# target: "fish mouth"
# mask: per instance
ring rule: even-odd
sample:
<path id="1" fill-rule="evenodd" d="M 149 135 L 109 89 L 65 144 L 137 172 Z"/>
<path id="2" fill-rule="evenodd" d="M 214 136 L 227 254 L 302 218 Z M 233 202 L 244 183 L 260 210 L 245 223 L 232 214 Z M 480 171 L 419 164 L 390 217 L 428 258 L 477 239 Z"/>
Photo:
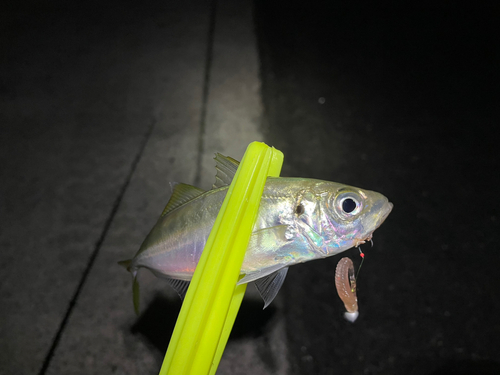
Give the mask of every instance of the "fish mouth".
<path id="1" fill-rule="evenodd" d="M 376 226 L 374 230 L 378 228 L 385 220 L 388 217 L 392 210 L 394 205 L 391 202 L 387 201 L 384 205 L 381 211 L 381 214 L 379 218 L 376 223 Z"/>
<path id="2" fill-rule="evenodd" d="M 383 204 L 378 214 L 376 214 L 374 218 L 375 218 L 374 222 L 373 229 L 370 229 L 367 235 L 361 238 L 356 238 L 354 242 L 354 247 L 358 247 L 360 245 L 364 244 L 369 241 L 372 241 L 374 231 L 379 228 L 391 212 L 393 208 L 393 204 L 387 200 Z"/>

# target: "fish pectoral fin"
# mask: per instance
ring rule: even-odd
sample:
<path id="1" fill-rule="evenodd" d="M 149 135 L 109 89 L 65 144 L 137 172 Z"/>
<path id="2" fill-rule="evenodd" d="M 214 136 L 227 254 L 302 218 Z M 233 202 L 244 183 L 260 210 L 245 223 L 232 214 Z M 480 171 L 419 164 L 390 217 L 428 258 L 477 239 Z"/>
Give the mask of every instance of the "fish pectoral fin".
<path id="1" fill-rule="evenodd" d="M 290 240 L 286 238 L 286 234 L 289 227 L 288 225 L 278 225 L 276 226 L 260 229 L 252 233 L 249 242 L 247 249 L 247 253 L 252 253 L 257 250 L 262 253 L 272 253 L 274 249 L 279 248 L 290 241 Z"/>
<path id="2" fill-rule="evenodd" d="M 282 260 L 276 254 L 277 250 L 283 248 L 294 241 L 291 239 L 287 239 L 287 233 L 290 227 L 286 225 L 277 225 L 277 226 L 261 229 L 252 233 L 247 248 L 245 259 L 251 262 L 256 262 L 260 264 L 269 264 L 269 267 L 263 267 L 248 273 L 242 273 L 245 275 L 236 283 L 239 285 L 255 281 L 258 279 L 262 279 L 276 272 L 293 263 L 293 262 Z"/>
<path id="3" fill-rule="evenodd" d="M 285 267 L 263 278 L 255 280 L 255 285 L 260 294 L 263 299 L 265 304 L 263 309 L 265 309 L 274 299 L 278 293 L 284 281 L 288 271 L 288 267 Z"/>
<path id="4" fill-rule="evenodd" d="M 176 279 L 168 278 L 164 277 L 164 278 L 169 284 L 177 292 L 181 299 L 182 300 L 184 300 L 186 294 L 190 284 L 190 281 Z"/>
<path id="5" fill-rule="evenodd" d="M 213 190 L 221 187 L 230 185 L 234 177 L 239 166 L 240 162 L 230 157 L 225 156 L 219 153 L 216 153 L 214 158 L 216 162 L 216 180 L 213 186 Z"/>
<path id="6" fill-rule="evenodd" d="M 171 183 L 172 190 L 172 194 L 168 203 L 167 204 L 160 217 L 167 215 L 168 213 L 190 201 L 204 193 L 205 191 L 196 187 L 187 184 L 179 183 Z"/>

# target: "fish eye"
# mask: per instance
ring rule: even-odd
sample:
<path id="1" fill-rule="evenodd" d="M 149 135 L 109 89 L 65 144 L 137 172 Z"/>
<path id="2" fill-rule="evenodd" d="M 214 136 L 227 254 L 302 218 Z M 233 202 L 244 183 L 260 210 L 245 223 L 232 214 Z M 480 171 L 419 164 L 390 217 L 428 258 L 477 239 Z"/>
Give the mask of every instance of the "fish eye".
<path id="1" fill-rule="evenodd" d="M 352 213 L 356 208 L 358 204 L 357 203 L 354 199 L 351 198 L 347 198 L 342 201 L 342 208 L 345 213 Z"/>
<path id="2" fill-rule="evenodd" d="M 346 191 L 347 190 L 340 191 L 335 198 L 335 210 L 343 217 L 347 218 L 351 218 L 355 216 L 362 211 L 363 201 L 361 196 L 352 190 Z"/>

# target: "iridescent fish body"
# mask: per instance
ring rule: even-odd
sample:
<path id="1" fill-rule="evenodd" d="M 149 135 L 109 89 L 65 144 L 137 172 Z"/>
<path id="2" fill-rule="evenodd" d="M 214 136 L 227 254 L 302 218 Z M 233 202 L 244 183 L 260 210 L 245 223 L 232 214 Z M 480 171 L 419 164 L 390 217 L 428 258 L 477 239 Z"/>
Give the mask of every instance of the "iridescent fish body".
<path id="1" fill-rule="evenodd" d="M 265 303 L 265 307 L 273 300 L 282 284 L 289 266 L 308 261 L 332 256 L 371 239 L 373 233 L 391 212 L 393 205 L 382 194 L 337 183 L 303 178 L 269 178 L 263 192 L 258 215 L 242 266 L 240 284 L 254 281 Z M 205 192 L 192 186 L 181 184 L 173 185 L 172 197 L 160 218 L 144 241 L 134 258 L 121 262 L 134 276 L 134 304 L 138 312 L 138 299 L 137 270 L 142 267 L 149 269 L 157 276 L 167 279 L 183 298 L 227 192 L 228 186 L 238 167 L 238 161 L 216 154 L 217 174 L 214 189 Z"/>

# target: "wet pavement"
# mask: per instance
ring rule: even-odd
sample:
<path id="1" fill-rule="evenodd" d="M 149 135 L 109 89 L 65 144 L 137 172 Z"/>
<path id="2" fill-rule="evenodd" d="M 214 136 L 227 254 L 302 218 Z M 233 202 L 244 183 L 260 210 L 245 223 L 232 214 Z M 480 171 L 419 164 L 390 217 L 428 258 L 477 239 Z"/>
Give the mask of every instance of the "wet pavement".
<path id="1" fill-rule="evenodd" d="M 355 9 L 315 3 L 304 8 L 291 2 L 218 1 L 192 1 L 173 6 L 162 2 L 104 7 L 89 3 L 76 10 L 54 2 L 50 8 L 4 10 L 0 14 L 0 127 L 0 242 L 2 250 L 0 272 L 0 374 L 157 374 L 181 303 L 165 283 L 146 272 L 141 273 L 142 313 L 136 318 L 132 306 L 130 276 L 115 263 L 134 254 L 170 197 L 169 181 L 187 182 L 209 189 L 213 179 L 213 153 L 217 151 L 239 158 L 252 140 L 261 140 L 285 152 L 283 176 L 309 177 L 346 183 L 384 193 L 394 204 L 394 210 L 374 236 L 374 247 L 362 246 L 366 256 L 357 285 L 360 316 L 353 325 L 342 318 L 343 307 L 335 291 L 333 273 L 340 256 L 291 267 L 279 297 L 265 311 L 252 286 L 248 290 L 217 374 L 499 374 L 500 326 L 495 317 L 500 305 L 497 265 L 500 257 L 494 241 L 500 225 L 498 182 L 499 159 L 494 131 L 498 123 L 498 41 L 495 13 L 490 9 L 462 9 L 444 6 Z M 359 265 L 358 250 L 345 252 Z"/>

